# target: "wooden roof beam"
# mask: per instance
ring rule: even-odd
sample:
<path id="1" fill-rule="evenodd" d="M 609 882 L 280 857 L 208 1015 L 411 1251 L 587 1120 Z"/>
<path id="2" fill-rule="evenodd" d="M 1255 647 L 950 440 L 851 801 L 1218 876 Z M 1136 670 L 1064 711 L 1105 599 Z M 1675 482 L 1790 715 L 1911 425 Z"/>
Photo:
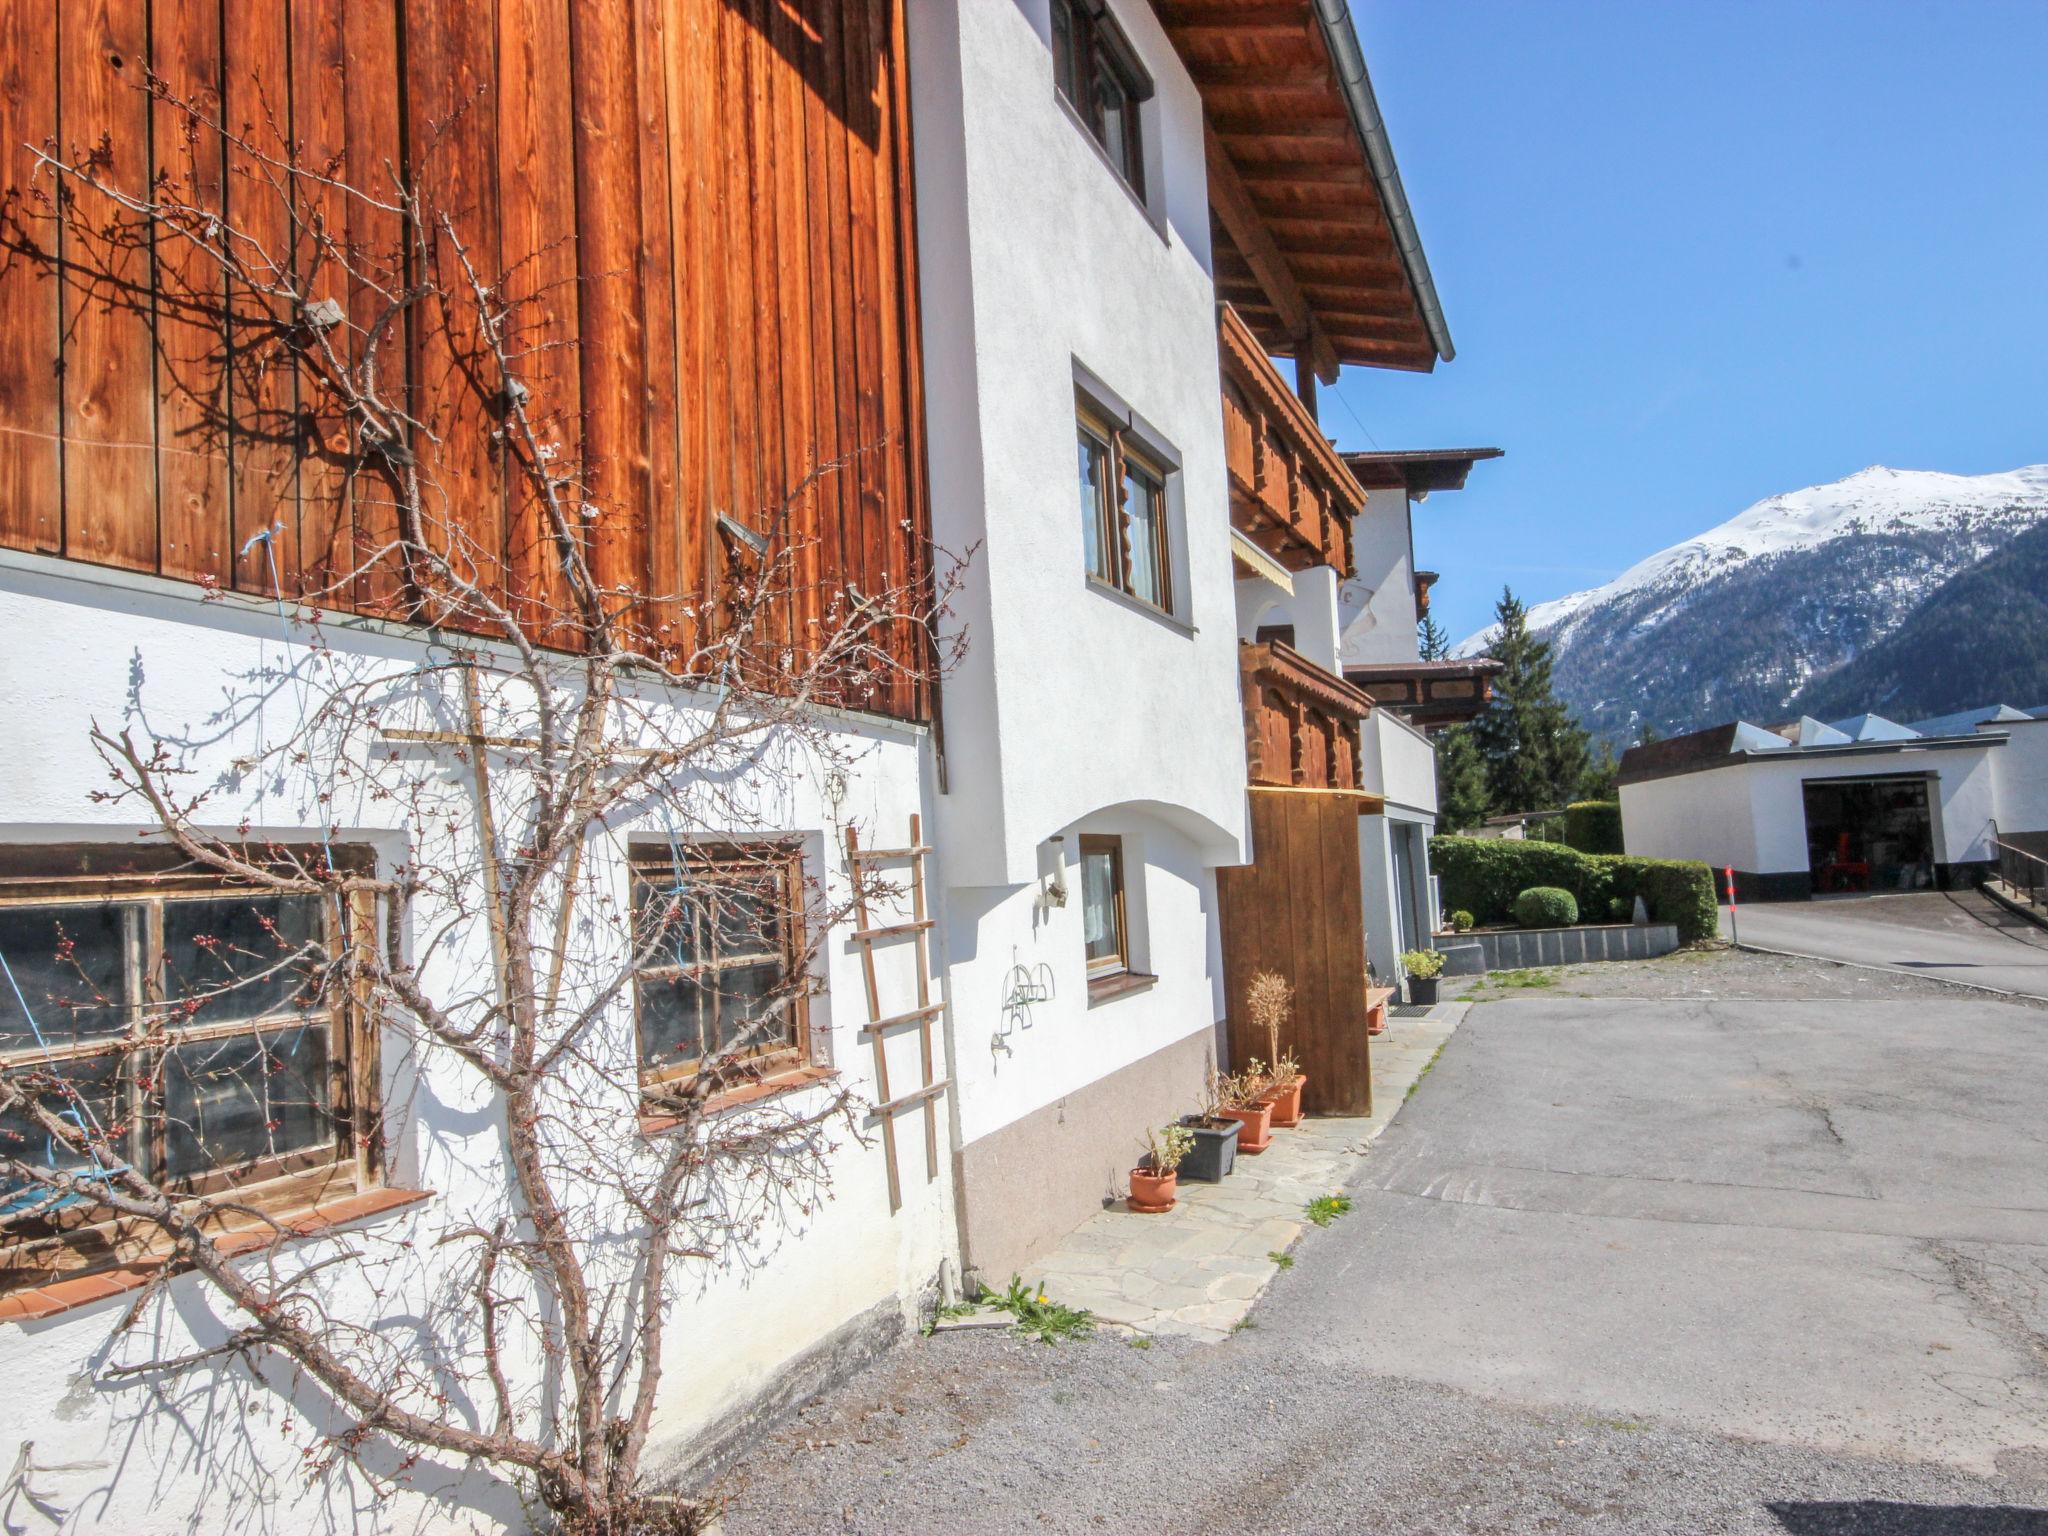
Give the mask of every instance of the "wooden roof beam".
<path id="1" fill-rule="evenodd" d="M 1286 260 L 1248 194 L 1229 155 L 1218 136 L 1205 125 L 1205 148 L 1211 204 L 1216 216 L 1260 282 L 1273 306 L 1309 363 L 1314 376 L 1324 383 L 1334 383 L 1339 375 L 1336 355 Z"/>

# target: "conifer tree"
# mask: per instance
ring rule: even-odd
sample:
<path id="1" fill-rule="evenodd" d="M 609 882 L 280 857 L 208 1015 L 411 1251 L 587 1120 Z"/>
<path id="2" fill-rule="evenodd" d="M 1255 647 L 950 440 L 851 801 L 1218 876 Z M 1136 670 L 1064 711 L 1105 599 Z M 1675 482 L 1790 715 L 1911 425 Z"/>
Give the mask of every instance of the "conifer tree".
<path id="1" fill-rule="evenodd" d="M 1470 726 L 1459 726 L 1441 732 L 1436 739 L 1436 771 L 1438 794 L 1438 831 L 1447 834 L 1461 833 L 1479 825 L 1492 810 L 1486 764 L 1476 745 Z"/>
<path id="2" fill-rule="evenodd" d="M 1417 632 L 1419 654 L 1422 660 L 1431 661 L 1446 659 L 1451 655 L 1451 645 L 1448 636 L 1430 615 L 1425 614 L 1418 623 Z"/>
<path id="3" fill-rule="evenodd" d="M 1557 808 L 1576 795 L 1588 766 L 1588 737 L 1553 691 L 1551 646 L 1529 633 L 1526 607 L 1505 587 L 1496 609 L 1497 631 L 1487 653 L 1505 665 L 1496 679 L 1494 701 L 1470 726 L 1487 775 L 1491 800 L 1496 810 L 1537 810 Z"/>

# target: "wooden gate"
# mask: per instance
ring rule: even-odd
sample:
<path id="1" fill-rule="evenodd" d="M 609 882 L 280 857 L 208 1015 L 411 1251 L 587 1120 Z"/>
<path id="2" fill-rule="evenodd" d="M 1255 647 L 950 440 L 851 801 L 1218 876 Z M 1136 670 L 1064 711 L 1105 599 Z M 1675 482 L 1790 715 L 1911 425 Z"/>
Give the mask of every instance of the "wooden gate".
<path id="1" fill-rule="evenodd" d="M 1219 904 L 1233 1071 L 1268 1052 L 1266 1041 L 1252 1038 L 1242 1020 L 1244 994 L 1252 976 L 1261 969 L 1277 972 L 1296 990 L 1293 1018 L 1280 1039 L 1308 1076 L 1303 1107 L 1313 1113 L 1360 1115 L 1371 1113 L 1371 1082 L 1366 1013 L 1366 957 L 1358 829 L 1359 798 L 1355 793 L 1251 786 L 1254 864 L 1218 871 Z"/>

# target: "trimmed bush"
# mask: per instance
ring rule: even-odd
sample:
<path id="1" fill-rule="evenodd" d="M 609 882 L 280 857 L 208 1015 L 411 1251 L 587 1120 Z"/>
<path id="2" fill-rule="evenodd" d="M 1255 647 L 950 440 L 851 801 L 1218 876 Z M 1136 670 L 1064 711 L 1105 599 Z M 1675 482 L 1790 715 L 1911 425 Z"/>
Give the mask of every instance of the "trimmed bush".
<path id="1" fill-rule="evenodd" d="M 1552 928 L 1572 926 L 1579 921 L 1579 905 L 1571 891 L 1556 887 L 1532 887 L 1519 894 L 1514 905 L 1514 917 L 1522 928 Z"/>
<path id="2" fill-rule="evenodd" d="M 1625 855 L 1589 855 L 1561 845 L 1499 839 L 1434 837 L 1429 844 L 1432 868 L 1439 878 L 1444 905 L 1474 913 L 1481 922 L 1500 923 L 1512 920 L 1515 898 L 1532 886 L 1553 886 L 1572 892 L 1583 911 L 1599 914 L 1612 910 L 1617 899 L 1632 908 L 1635 896 L 1642 895 L 1653 921 L 1674 923 L 1683 942 L 1695 942 L 1717 934 L 1718 916 L 1713 875 L 1705 864 L 1693 861 L 1661 860 Z"/>
<path id="3" fill-rule="evenodd" d="M 1454 911 L 1451 915 L 1451 923 L 1454 930 L 1460 933 L 1468 932 L 1476 926 L 1476 919 L 1470 911 L 1460 909 Z"/>
<path id="4" fill-rule="evenodd" d="M 1567 805 L 1564 820 L 1564 841 L 1578 851 L 1591 854 L 1620 854 L 1625 850 L 1619 801 L 1582 801 Z"/>

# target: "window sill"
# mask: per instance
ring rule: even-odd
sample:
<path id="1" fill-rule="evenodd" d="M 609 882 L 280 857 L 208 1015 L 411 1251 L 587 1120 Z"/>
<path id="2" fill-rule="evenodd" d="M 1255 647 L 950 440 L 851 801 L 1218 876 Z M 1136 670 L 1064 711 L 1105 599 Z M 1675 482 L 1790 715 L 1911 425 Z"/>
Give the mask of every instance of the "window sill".
<path id="1" fill-rule="evenodd" d="M 141 1288 L 164 1273 L 164 1260 L 142 1260 L 71 1276 L 0 1297 L 0 1322 L 22 1323 L 43 1320 L 84 1305 Z M 379 1188 L 330 1200 L 277 1220 L 283 1240 L 316 1235 L 347 1223 L 375 1216 L 432 1198 L 432 1191 Z M 232 1256 L 258 1251 L 280 1240 L 280 1233 L 267 1225 L 225 1235 L 215 1240 L 222 1253 Z"/>
<path id="2" fill-rule="evenodd" d="M 724 1090 L 707 1098 L 702 1106 L 705 1113 L 713 1113 L 755 1103 L 837 1078 L 840 1074 L 835 1067 L 813 1065 L 785 1071 L 763 1079 Z M 660 1134 L 682 1123 L 680 1116 L 644 1112 L 638 1121 L 642 1135 Z"/>
<path id="3" fill-rule="evenodd" d="M 1091 574 L 1086 578 L 1089 589 L 1111 599 L 1139 614 L 1185 636 L 1192 637 L 1196 632 L 1194 626 L 1171 612 L 1131 595 Z"/>
<path id="4" fill-rule="evenodd" d="M 1090 1008 L 1123 996 L 1147 990 L 1156 984 L 1158 978 L 1151 974 L 1127 971 L 1112 975 L 1090 979 L 1088 983 L 1088 1004 Z"/>

